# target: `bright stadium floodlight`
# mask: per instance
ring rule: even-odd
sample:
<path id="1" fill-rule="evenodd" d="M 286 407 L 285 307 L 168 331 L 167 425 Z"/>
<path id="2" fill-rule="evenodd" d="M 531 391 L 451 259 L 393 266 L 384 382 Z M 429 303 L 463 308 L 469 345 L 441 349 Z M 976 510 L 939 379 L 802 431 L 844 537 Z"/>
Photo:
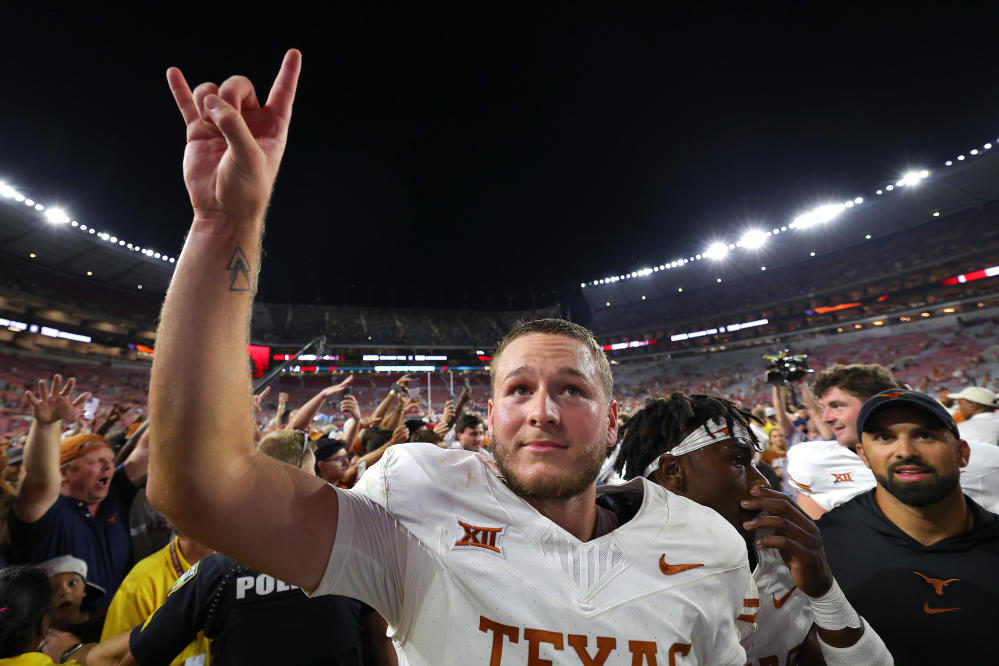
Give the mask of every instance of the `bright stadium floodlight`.
<path id="1" fill-rule="evenodd" d="M 805 228 L 830 221 L 838 216 L 846 207 L 842 204 L 830 204 L 821 206 L 795 218 L 794 223 L 796 228 Z"/>
<path id="2" fill-rule="evenodd" d="M 918 183 L 929 175 L 928 171 L 924 170 L 919 172 L 913 171 L 907 172 L 902 179 L 897 182 L 896 185 L 901 186 L 918 184 Z"/>
<path id="3" fill-rule="evenodd" d="M 45 213 L 45 217 L 49 222 L 57 224 L 64 224 L 69 222 L 70 218 L 64 211 L 58 208 L 50 208 Z"/>
<path id="4" fill-rule="evenodd" d="M 762 246 L 765 242 L 767 237 L 766 233 L 761 230 L 753 229 L 744 233 L 740 241 L 743 247 L 750 249 L 756 249 Z"/>
<path id="5" fill-rule="evenodd" d="M 718 260 L 723 259 L 728 252 L 728 247 L 723 243 L 717 242 L 709 246 L 702 254 L 709 259 Z"/>

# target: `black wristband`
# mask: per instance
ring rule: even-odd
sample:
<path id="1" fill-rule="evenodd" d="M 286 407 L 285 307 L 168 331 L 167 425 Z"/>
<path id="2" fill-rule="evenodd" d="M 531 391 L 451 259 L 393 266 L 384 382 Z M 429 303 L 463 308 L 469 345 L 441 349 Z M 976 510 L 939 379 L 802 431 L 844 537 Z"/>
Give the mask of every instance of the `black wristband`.
<path id="1" fill-rule="evenodd" d="M 67 661 L 71 655 L 81 649 L 85 645 L 82 643 L 77 643 L 62 653 L 59 660 L 59 663 L 63 663 Z"/>

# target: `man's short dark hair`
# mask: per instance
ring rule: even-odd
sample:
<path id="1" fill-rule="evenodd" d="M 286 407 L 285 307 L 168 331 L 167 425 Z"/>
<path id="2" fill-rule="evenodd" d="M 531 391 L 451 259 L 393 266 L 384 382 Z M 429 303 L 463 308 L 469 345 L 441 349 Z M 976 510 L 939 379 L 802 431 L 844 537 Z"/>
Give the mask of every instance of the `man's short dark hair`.
<path id="1" fill-rule="evenodd" d="M 361 443 L 364 449 L 365 453 L 369 453 L 377 449 L 389 441 L 393 435 L 391 430 L 375 427 L 371 427 L 366 429 L 361 438 Z"/>
<path id="2" fill-rule="evenodd" d="M 844 391 L 863 401 L 882 391 L 900 387 L 887 367 L 876 364 L 836 364 L 822 371 L 816 375 L 813 385 L 812 391 L 819 399 L 833 388 L 839 388 Z"/>
<path id="3" fill-rule="evenodd" d="M 465 412 L 459 417 L 456 423 L 455 429 L 458 434 L 469 428 L 474 428 L 480 426 L 484 426 L 483 420 L 477 414 Z"/>

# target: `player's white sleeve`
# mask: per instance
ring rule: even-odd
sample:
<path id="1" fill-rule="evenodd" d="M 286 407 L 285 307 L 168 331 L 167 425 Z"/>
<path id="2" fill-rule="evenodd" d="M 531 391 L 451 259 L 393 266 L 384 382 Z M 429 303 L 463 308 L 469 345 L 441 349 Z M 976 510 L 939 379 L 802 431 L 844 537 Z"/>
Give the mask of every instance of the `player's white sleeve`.
<path id="1" fill-rule="evenodd" d="M 386 473 L 394 456 L 388 455 L 390 448 L 380 461 L 371 467 L 353 490 L 336 489 L 339 504 L 337 531 L 329 561 L 319 585 L 312 595 L 335 594 L 356 598 L 370 605 L 395 628 L 407 617 L 404 592 L 408 584 L 419 586 L 422 577 L 429 575 L 432 568 L 425 565 L 432 556 L 421 543 L 383 508 L 388 496 Z"/>
<path id="2" fill-rule="evenodd" d="M 799 492 L 812 496 L 812 487 L 816 480 L 814 474 L 815 469 L 810 456 L 811 451 L 808 443 L 804 442 L 788 449 L 786 456 L 787 460 L 786 469 L 790 481 Z"/>

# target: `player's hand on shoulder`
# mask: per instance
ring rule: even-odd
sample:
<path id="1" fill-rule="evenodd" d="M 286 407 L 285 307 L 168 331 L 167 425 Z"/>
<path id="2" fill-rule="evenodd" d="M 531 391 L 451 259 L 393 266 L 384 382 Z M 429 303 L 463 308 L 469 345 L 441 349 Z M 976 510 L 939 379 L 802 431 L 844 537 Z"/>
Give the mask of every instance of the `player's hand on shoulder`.
<path id="1" fill-rule="evenodd" d="M 811 519 L 786 494 L 767 488 L 753 488 L 753 499 L 741 501 L 743 508 L 765 512 L 744 524 L 745 528 L 752 531 L 766 530 L 771 533 L 759 536 L 756 541 L 756 548 L 776 548 L 789 568 L 796 585 L 809 597 L 819 597 L 832 586 L 833 577 L 827 561 L 819 529 Z"/>

